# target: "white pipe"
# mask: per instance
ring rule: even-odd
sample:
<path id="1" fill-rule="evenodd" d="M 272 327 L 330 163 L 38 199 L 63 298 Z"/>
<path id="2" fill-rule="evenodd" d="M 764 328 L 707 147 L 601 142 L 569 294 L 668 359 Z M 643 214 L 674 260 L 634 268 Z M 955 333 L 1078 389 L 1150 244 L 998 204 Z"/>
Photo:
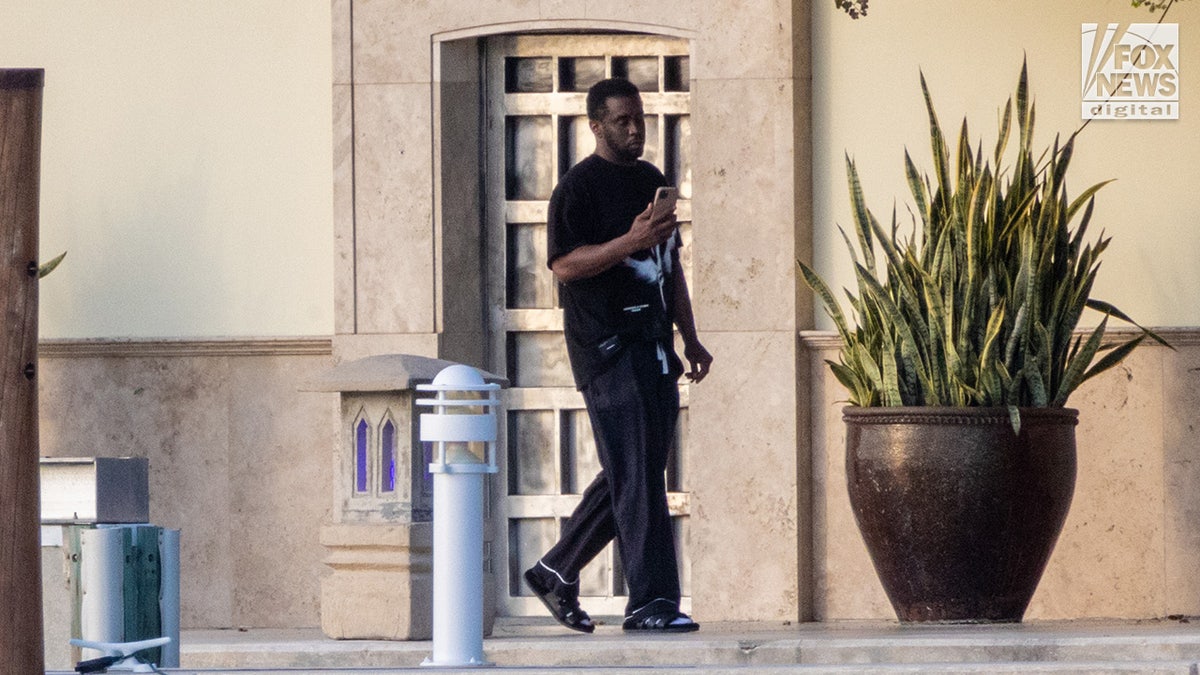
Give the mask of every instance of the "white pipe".
<path id="1" fill-rule="evenodd" d="M 166 636 L 152 639 L 130 642 L 116 643 L 100 642 L 77 639 L 72 639 L 68 642 L 72 645 L 96 650 L 105 656 L 115 656 L 124 657 L 135 654 L 140 651 L 164 645 L 171 641 Z"/>
<path id="2" fill-rule="evenodd" d="M 81 611 L 80 620 L 81 638 L 93 642 L 122 642 L 124 635 L 124 611 L 123 592 L 125 532 L 119 528 L 100 528 L 96 529 L 82 529 L 80 533 L 81 560 L 80 565 Z M 83 659 L 99 658 L 105 655 L 95 650 L 84 649 Z"/>
<path id="3" fill-rule="evenodd" d="M 180 654 L 180 530 L 164 528 L 160 530 L 159 551 L 161 569 L 160 574 L 160 595 L 159 599 L 160 617 L 160 626 L 162 635 L 172 640 L 161 649 L 161 661 L 158 665 L 165 668 L 179 668 Z"/>

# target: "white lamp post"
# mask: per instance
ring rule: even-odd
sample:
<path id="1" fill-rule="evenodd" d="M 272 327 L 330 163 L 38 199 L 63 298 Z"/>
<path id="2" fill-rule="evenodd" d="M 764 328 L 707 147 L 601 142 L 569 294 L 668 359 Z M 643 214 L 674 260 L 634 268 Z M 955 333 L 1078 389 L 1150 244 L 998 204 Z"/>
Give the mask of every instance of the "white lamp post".
<path id="1" fill-rule="evenodd" d="M 436 399 L 416 399 L 417 406 L 433 406 L 433 412 L 420 415 L 420 439 L 434 444 L 434 454 L 429 469 L 433 476 L 433 654 L 422 665 L 447 667 L 486 666 L 483 651 L 483 504 L 485 475 L 497 472 L 495 449 L 497 433 L 496 412 L 498 401 L 491 393 L 501 388 L 498 384 L 487 384 L 477 369 L 463 365 L 452 365 L 439 372 L 430 385 L 417 385 L 416 390 L 436 392 Z"/>

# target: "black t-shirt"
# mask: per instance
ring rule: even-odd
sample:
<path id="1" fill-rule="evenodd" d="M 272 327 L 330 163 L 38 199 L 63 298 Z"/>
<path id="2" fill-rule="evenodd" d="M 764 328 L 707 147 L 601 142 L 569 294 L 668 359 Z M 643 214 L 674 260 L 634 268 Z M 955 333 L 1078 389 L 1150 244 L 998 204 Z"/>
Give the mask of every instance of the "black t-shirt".
<path id="1" fill-rule="evenodd" d="M 633 341 L 657 341 L 662 345 L 674 376 L 683 369 L 672 348 L 673 272 L 679 264 L 679 233 L 653 250 L 643 250 L 596 276 L 559 284 L 560 299 L 564 312 L 564 332 L 576 385 L 583 389 L 597 372 L 601 372 L 617 352 L 608 341 L 616 335 L 623 345 Z M 572 167 L 555 188 L 548 207 L 548 263 L 578 247 L 605 243 L 627 232 L 636 216 L 652 202 L 656 189 L 668 183 L 659 169 L 644 160 L 630 166 L 615 164 L 593 154 Z"/>

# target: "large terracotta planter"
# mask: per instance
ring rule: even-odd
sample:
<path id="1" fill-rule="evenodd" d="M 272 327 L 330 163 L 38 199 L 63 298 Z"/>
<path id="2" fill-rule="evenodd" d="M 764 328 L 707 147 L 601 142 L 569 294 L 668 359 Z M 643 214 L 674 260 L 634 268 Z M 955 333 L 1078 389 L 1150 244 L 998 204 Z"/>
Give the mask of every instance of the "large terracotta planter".
<path id="1" fill-rule="evenodd" d="M 901 622 L 1020 622 L 1036 588 L 1064 522 L 1073 494 L 1076 470 L 1075 433 L 1077 410 L 1022 408 L 1020 434 L 1014 434 L 1006 409 L 918 407 L 872 408 L 848 407 L 843 411 L 847 429 L 846 469 L 851 505 L 877 573 Z"/>

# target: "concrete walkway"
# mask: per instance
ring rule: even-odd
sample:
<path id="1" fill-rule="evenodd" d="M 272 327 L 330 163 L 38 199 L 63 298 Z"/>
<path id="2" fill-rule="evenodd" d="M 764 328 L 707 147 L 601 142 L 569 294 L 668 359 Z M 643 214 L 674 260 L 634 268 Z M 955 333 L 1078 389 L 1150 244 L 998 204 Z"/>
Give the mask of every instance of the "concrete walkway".
<path id="1" fill-rule="evenodd" d="M 1014 625 L 932 625 L 902 626 L 895 622 L 781 623 L 706 623 L 700 632 L 675 636 L 626 634 L 615 624 L 601 625 L 593 636 L 571 633 L 547 619 L 501 619 L 483 647 L 494 668 L 432 669 L 419 665 L 432 653 L 431 642 L 341 641 L 326 639 L 319 630 L 185 630 L 181 640 L 181 669 L 168 669 L 169 673 L 327 675 L 362 673 L 381 675 L 421 672 L 466 673 L 492 672 L 542 674 L 579 672 L 661 674 L 886 673 L 1148 673 L 1200 675 L 1200 623 L 1178 620 L 1067 622 L 1030 622 Z"/>

